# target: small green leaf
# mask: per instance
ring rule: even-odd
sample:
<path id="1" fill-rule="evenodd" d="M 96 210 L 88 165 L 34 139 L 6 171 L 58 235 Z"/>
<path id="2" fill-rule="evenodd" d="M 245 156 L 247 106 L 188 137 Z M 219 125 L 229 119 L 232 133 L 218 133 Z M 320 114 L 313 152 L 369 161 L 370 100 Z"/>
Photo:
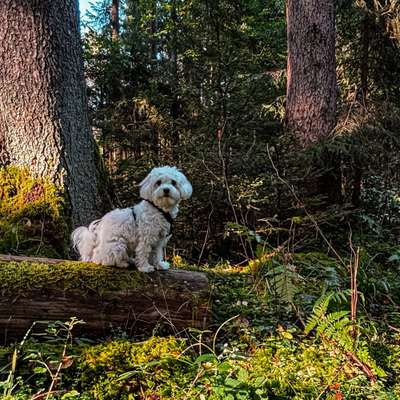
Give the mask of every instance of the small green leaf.
<path id="1" fill-rule="evenodd" d="M 221 362 L 223 363 L 219 364 L 217 368 L 219 372 L 227 372 L 231 370 L 232 369 L 232 365 L 228 362 L 227 361 L 225 362 Z"/>
<path id="2" fill-rule="evenodd" d="M 257 388 L 259 388 L 264 385 L 264 384 L 266 380 L 266 378 L 260 376 L 256 378 L 254 382 L 254 386 Z"/>
<path id="3" fill-rule="evenodd" d="M 235 379 L 228 377 L 225 380 L 225 385 L 228 386 L 235 388 L 239 387 L 242 383 L 242 382 L 236 379 Z"/>
<path id="4" fill-rule="evenodd" d="M 124 380 L 131 378 L 131 377 L 136 375 L 141 371 L 132 370 L 134 371 L 129 371 L 122 374 L 118 377 L 117 381 Z"/>
<path id="5" fill-rule="evenodd" d="M 61 398 L 61 400 L 73 399 L 78 397 L 79 399 L 80 393 L 77 391 L 75 389 L 64 394 Z"/>
<path id="6" fill-rule="evenodd" d="M 238 380 L 242 382 L 247 382 L 248 380 L 249 375 L 247 370 L 241 367 L 238 373 Z"/>
<path id="7" fill-rule="evenodd" d="M 47 373 L 47 369 L 44 367 L 42 367 L 38 366 L 40 367 L 35 367 L 33 371 L 38 374 Z"/>
<path id="8" fill-rule="evenodd" d="M 210 353 L 205 353 L 207 354 L 203 354 L 197 357 L 195 361 L 196 364 L 199 364 L 203 362 L 214 362 L 216 361 L 216 357 L 214 354 Z"/>
<path id="9" fill-rule="evenodd" d="M 287 331 L 283 331 L 282 333 L 281 331 L 281 336 L 286 339 L 291 340 L 293 339 L 293 335 L 289 332 Z"/>

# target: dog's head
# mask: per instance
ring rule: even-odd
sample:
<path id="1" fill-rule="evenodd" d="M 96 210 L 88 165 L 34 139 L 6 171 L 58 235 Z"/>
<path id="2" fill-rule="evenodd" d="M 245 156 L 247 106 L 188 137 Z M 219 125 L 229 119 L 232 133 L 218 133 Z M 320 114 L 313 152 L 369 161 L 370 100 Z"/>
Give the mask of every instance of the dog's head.
<path id="1" fill-rule="evenodd" d="M 181 200 L 185 200 L 190 198 L 192 193 L 192 187 L 190 183 L 183 173 L 179 171 L 176 167 L 162 166 L 153 169 L 140 184 L 140 196 L 144 199 L 151 201 L 157 206 L 166 210 L 169 210 L 175 207 Z"/>

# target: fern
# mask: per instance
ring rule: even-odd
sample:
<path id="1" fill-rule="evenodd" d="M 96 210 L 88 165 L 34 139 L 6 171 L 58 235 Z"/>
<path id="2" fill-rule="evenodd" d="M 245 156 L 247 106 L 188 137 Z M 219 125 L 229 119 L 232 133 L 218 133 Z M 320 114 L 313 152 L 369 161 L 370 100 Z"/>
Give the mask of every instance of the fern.
<path id="1" fill-rule="evenodd" d="M 322 317 L 325 316 L 326 313 L 330 303 L 330 301 L 333 295 L 333 293 L 329 293 L 322 296 L 316 302 L 313 308 L 313 312 L 309 318 L 306 325 L 305 329 L 305 333 L 307 334 L 317 326 L 318 326 L 321 321 L 322 321 Z"/>
<path id="2" fill-rule="evenodd" d="M 297 273 L 294 265 L 288 264 L 279 264 L 269 270 L 266 276 L 271 279 L 270 285 L 276 297 L 279 302 L 289 304 L 294 302 L 294 298 L 297 293 L 299 289 L 298 281 L 301 279 L 301 276 Z"/>
<path id="3" fill-rule="evenodd" d="M 336 348 L 338 348 L 347 355 L 351 354 L 353 359 L 359 364 L 366 369 L 370 369 L 373 373 L 380 377 L 386 376 L 385 371 L 378 366 L 370 354 L 366 340 L 359 336 L 354 339 L 353 333 L 354 324 L 349 318 L 349 311 L 345 310 L 328 313 L 329 306 L 332 301 L 339 302 L 343 299 L 343 293 L 338 293 L 330 292 L 321 297 L 315 304 L 313 308 L 313 312 L 309 317 L 305 329 L 305 333 L 309 334 L 314 328 L 317 336 L 334 343 Z"/>

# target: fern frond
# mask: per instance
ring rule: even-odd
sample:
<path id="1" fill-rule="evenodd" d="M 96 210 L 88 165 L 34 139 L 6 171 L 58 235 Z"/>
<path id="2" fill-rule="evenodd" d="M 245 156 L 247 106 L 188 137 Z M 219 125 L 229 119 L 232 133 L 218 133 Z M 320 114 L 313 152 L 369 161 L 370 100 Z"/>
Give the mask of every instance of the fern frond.
<path id="1" fill-rule="evenodd" d="M 377 365 L 375 361 L 370 354 L 367 343 L 359 338 L 356 341 L 353 335 L 353 322 L 349 317 L 349 311 L 345 310 L 327 313 L 331 300 L 336 302 L 344 300 L 348 301 L 348 291 L 342 292 L 330 292 L 320 298 L 315 304 L 313 308 L 313 312 L 309 317 L 305 329 L 307 335 L 311 330 L 315 329 L 317 337 L 321 337 L 334 342 L 336 347 L 340 348 L 371 380 L 376 379 L 375 375 L 381 377 L 387 376 L 385 371 Z"/>
<path id="2" fill-rule="evenodd" d="M 313 312 L 307 321 L 305 329 L 305 333 L 308 334 L 319 324 L 320 324 L 327 311 L 333 294 L 332 292 L 329 292 L 319 298 L 314 305 Z"/>

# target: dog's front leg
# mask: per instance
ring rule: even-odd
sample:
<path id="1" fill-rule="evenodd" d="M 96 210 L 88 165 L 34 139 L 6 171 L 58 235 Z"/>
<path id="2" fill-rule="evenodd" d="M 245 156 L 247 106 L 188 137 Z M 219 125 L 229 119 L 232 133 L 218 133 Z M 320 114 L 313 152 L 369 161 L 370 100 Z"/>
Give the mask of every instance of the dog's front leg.
<path id="1" fill-rule="evenodd" d="M 155 271 L 155 266 L 151 265 L 149 261 L 152 249 L 152 248 L 151 244 L 146 241 L 142 239 L 143 240 L 140 240 L 136 248 L 135 257 L 135 263 L 139 271 L 149 273 Z"/>
<path id="2" fill-rule="evenodd" d="M 169 262 L 163 260 L 164 256 L 164 250 L 166 246 L 166 244 L 169 238 L 166 238 L 158 243 L 154 250 L 155 256 L 155 265 L 156 269 L 161 270 L 168 270 L 170 266 Z"/>

